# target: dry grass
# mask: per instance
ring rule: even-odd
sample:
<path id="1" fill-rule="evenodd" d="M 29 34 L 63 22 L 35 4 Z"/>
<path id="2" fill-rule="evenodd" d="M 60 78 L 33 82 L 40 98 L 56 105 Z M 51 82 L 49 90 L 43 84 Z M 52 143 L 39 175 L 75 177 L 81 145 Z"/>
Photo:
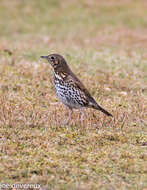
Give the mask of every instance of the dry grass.
<path id="1" fill-rule="evenodd" d="M 87 190 L 102 189 L 109 190 L 114 189 L 145 190 L 147 186 L 147 172 L 146 168 L 147 160 L 147 153 L 146 149 L 147 137 L 146 138 L 147 126 L 146 116 L 147 110 L 147 89 L 146 85 L 147 63 L 146 12 L 146 1 L 112 1 L 80 1 L 77 8 L 77 1 L 45 1 L 36 0 L 29 3 L 14 0 L 13 2 L 5 1 L 0 1 L 0 32 L 1 36 L 0 49 L 0 147 L 0 179 L 1 183 L 38 183 L 50 189 L 72 189 Z M 114 115 L 114 119 L 109 118 L 97 111 L 89 109 L 86 110 L 87 115 L 84 122 L 85 127 L 81 128 L 80 117 L 80 113 L 75 111 L 69 126 L 65 127 L 61 124 L 68 113 L 66 109 L 57 99 L 54 93 L 52 82 L 52 70 L 49 64 L 40 62 L 39 56 L 48 52 L 58 52 L 64 55 L 73 70 L 83 82 L 97 101 Z M 12 12 L 7 15 L 5 9 Z"/>

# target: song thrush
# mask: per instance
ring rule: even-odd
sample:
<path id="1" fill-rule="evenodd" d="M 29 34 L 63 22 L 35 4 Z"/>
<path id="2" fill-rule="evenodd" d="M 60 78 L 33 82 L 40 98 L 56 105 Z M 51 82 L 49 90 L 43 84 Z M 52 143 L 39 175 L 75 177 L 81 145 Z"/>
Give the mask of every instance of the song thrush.
<path id="1" fill-rule="evenodd" d="M 61 55 L 57 54 L 51 54 L 47 56 L 41 56 L 41 58 L 45 59 L 50 63 L 54 70 L 54 85 L 55 91 L 60 101 L 64 104 L 69 108 L 69 114 L 67 119 L 65 123 L 66 124 L 68 123 L 71 117 L 72 110 L 73 108 L 77 109 L 86 108 L 93 108 L 97 110 L 99 110 L 108 116 L 112 116 L 109 112 L 104 109 L 99 105 L 97 103 L 94 98 L 90 95 L 89 91 L 87 90 L 83 84 L 76 76 L 71 70 L 68 65 L 64 58 Z"/>

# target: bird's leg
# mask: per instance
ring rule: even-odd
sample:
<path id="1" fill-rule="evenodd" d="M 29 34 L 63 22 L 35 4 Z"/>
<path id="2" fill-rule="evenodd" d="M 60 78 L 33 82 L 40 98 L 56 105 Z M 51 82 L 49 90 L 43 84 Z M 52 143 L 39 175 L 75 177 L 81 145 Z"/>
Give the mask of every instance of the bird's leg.
<path id="1" fill-rule="evenodd" d="M 70 119 L 71 119 L 72 110 L 73 109 L 69 107 L 69 109 L 68 118 L 64 121 L 64 125 L 67 125 L 68 124 Z"/>
<path id="2" fill-rule="evenodd" d="M 84 123 L 85 111 L 84 109 L 80 109 L 80 114 L 81 114 L 80 118 L 81 122 L 81 124 L 84 128 Z"/>

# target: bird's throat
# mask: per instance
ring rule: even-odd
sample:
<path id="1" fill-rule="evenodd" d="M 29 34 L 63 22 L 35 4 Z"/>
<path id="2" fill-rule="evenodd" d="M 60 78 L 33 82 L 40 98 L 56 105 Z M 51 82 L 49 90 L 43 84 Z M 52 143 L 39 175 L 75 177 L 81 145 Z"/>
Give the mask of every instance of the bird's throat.
<path id="1" fill-rule="evenodd" d="M 59 80 L 63 80 L 67 77 L 67 73 L 54 71 L 54 77 Z"/>

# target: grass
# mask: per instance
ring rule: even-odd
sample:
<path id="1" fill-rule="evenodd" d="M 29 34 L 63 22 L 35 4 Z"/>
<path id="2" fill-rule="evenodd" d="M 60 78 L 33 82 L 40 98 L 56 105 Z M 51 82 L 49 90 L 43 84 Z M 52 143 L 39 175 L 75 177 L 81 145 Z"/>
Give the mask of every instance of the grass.
<path id="1" fill-rule="evenodd" d="M 73 1 L 33 0 L 28 2 L 24 1 L 13 0 L 13 2 L 1 0 L 0 6 L 0 100 L 0 182 L 12 184 L 17 183 L 37 183 L 42 185 L 46 189 L 67 189 L 88 190 L 101 189 L 109 190 L 111 189 L 146 190 L 147 186 L 147 171 L 146 167 L 147 161 L 146 151 L 147 135 L 146 109 L 147 99 L 146 79 L 147 67 L 147 56 L 146 52 L 147 44 L 146 32 L 147 15 L 146 11 L 147 5 L 146 1 L 135 1 L 131 0 L 119 1 L 114 0 L 106 1 Z M 109 118 L 97 111 L 90 109 L 86 109 L 86 116 L 84 122 L 85 127 L 82 127 L 80 121 L 80 112 L 74 111 L 70 124 L 67 127 L 63 126 L 63 118 L 67 117 L 68 112 L 64 106 L 58 102 L 53 89 L 52 80 L 52 70 L 49 64 L 43 62 L 39 59 L 40 55 L 45 55 L 53 52 L 57 52 L 62 54 L 66 59 L 72 69 L 84 83 L 91 93 L 100 104 L 114 115 L 114 119 Z"/>

